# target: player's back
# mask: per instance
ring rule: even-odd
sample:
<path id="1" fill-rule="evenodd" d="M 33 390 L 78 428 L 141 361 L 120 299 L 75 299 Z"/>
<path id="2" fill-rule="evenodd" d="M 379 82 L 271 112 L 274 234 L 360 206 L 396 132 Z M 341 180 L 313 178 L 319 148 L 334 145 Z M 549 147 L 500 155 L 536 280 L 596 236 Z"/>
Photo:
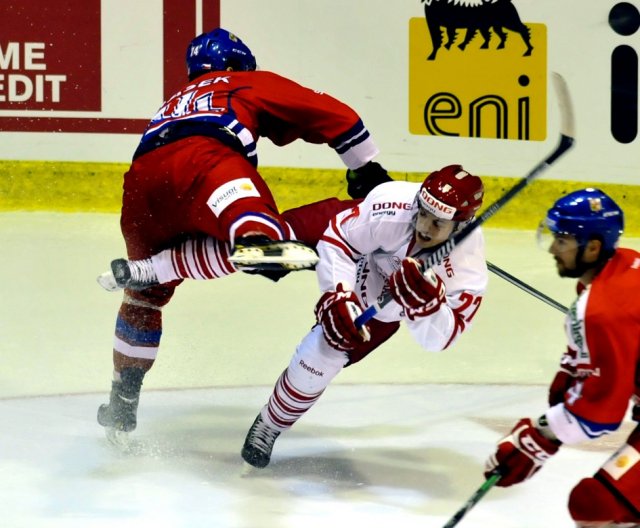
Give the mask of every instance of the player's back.
<path id="1" fill-rule="evenodd" d="M 636 381 L 636 394 L 640 394 L 640 294 L 640 252 L 626 248 L 619 248 L 592 283 L 585 318 L 586 331 L 588 340 L 592 339 L 591 332 L 606 332 L 613 343 L 616 353 L 622 355 L 619 359 L 625 363 L 628 369 L 635 369 L 638 374 Z"/>
<path id="2" fill-rule="evenodd" d="M 610 324 L 626 327 L 640 341 L 640 294 L 640 253 L 632 249 L 620 248 L 595 278 L 592 282 L 589 303 L 587 310 L 587 318 L 595 316 L 607 319 Z"/>

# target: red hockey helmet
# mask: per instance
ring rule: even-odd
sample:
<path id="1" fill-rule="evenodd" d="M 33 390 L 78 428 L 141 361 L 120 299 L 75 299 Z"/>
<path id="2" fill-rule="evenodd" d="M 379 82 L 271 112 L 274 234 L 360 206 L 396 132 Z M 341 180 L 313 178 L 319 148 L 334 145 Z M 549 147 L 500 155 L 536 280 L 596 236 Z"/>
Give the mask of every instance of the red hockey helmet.
<path id="1" fill-rule="evenodd" d="M 484 187 L 480 178 L 469 173 L 463 169 L 461 165 L 450 165 L 433 172 L 423 181 L 418 194 L 418 200 L 421 207 L 438 217 L 459 222 L 472 219 L 477 211 L 481 207 L 484 194 Z"/>

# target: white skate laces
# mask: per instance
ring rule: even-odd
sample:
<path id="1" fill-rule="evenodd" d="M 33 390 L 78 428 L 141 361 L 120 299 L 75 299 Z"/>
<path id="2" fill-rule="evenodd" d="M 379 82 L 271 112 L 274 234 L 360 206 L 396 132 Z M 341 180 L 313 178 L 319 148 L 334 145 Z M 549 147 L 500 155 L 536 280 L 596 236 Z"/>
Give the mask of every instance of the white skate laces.
<path id="1" fill-rule="evenodd" d="M 144 288 L 149 286 L 158 284 L 158 278 L 153 267 L 151 259 L 148 259 L 127 261 L 128 266 L 130 273 L 130 278 L 125 286 L 134 289 L 137 287 Z"/>
<path id="2" fill-rule="evenodd" d="M 159 282 L 153 266 L 151 258 L 146 259 L 136 260 L 117 259 L 111 262 L 111 270 L 103 273 L 97 278 L 97 282 L 106 290 L 112 292 L 126 288 L 134 290 L 141 290 L 159 284 Z"/>
<path id="3" fill-rule="evenodd" d="M 268 426 L 262 419 L 259 413 L 247 434 L 244 445 L 241 452 L 242 458 L 253 467 L 262 468 L 266 467 L 269 463 L 274 444 L 281 432 Z"/>

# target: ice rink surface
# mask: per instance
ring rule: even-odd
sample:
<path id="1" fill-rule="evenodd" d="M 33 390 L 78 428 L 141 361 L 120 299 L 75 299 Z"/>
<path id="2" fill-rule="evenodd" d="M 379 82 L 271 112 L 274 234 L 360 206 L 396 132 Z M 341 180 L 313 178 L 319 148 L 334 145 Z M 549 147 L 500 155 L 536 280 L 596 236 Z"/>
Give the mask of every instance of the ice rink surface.
<path id="1" fill-rule="evenodd" d="M 421 350 L 403 330 L 366 360 L 342 372 L 315 406 L 277 441 L 271 465 L 243 476 L 239 453 L 245 434 L 312 321 L 317 289 L 312 272 L 301 272 L 276 283 L 241 274 L 208 283 L 185 282 L 164 312 L 165 327 L 159 359 L 145 380 L 136 430 L 128 453 L 109 445 L 95 419 L 97 407 L 107 401 L 111 375 L 111 341 L 120 295 L 103 292 L 94 280 L 113 258 L 125 255 L 116 215 L 82 214 L 0 213 L 0 242 L 5 252 L 0 267 L 3 280 L 0 313 L 0 475 L 0 515 L 2 527 L 135 527 L 308 528 L 339 526 L 441 528 L 482 482 L 482 466 L 498 440 L 522 416 L 539 416 L 546 408 L 546 389 L 564 347 L 561 313 L 493 275 L 473 328 L 451 349 L 437 355 Z M 579 479 L 594 472 L 624 439 L 632 424 L 626 423 L 618 433 L 588 445 L 564 447 L 533 480 L 512 489 L 494 489 L 459 523 L 460 528 L 572 527 L 565 505 L 569 491 Z M 567 306 L 573 299 L 573 280 L 557 278 L 551 257 L 536 247 L 533 233 L 486 229 L 487 259 Z M 640 248 L 640 240 L 623 238 L 622 246 Z"/>

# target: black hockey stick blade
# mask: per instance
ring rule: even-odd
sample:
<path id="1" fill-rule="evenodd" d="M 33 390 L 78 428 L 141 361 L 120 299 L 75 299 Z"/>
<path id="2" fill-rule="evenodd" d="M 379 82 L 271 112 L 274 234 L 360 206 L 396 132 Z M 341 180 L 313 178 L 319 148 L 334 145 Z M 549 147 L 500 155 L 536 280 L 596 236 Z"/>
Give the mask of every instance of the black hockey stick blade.
<path id="1" fill-rule="evenodd" d="M 464 240 L 476 229 L 493 216 L 526 187 L 543 173 L 572 147 L 575 141 L 575 124 L 573 108 L 565 80 L 560 74 L 553 72 L 552 77 L 552 82 L 555 90 L 559 108 L 560 122 L 560 137 L 557 145 L 551 153 L 536 165 L 533 169 L 502 196 L 489 206 L 473 221 L 449 239 L 427 258 L 424 262 L 424 269 L 428 269 L 441 263 L 452 250 Z M 381 309 L 388 304 L 392 297 L 387 293 L 375 303 L 368 307 L 355 321 L 355 326 L 359 328 L 372 318 Z"/>
<path id="2" fill-rule="evenodd" d="M 494 473 L 481 485 L 467 501 L 442 528 L 454 528 L 460 521 L 486 494 L 499 480 L 501 476 L 497 473 Z"/>

